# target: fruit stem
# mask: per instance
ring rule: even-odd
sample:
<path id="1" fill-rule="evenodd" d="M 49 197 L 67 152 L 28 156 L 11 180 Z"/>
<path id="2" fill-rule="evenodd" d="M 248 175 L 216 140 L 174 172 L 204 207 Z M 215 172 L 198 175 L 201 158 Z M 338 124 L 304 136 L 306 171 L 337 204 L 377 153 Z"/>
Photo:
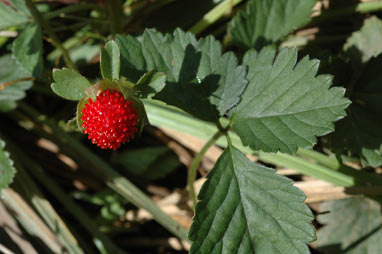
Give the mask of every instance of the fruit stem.
<path id="1" fill-rule="evenodd" d="M 196 176 L 197 170 L 201 161 L 201 160 L 210 147 L 225 133 L 219 131 L 215 133 L 215 134 L 202 148 L 192 161 L 190 167 L 188 171 L 188 187 L 190 198 L 195 206 L 196 202 L 197 202 L 194 185 L 195 180 Z"/>
<path id="2" fill-rule="evenodd" d="M 26 3 L 33 16 L 40 25 L 44 30 L 45 33 L 50 37 L 49 42 L 51 42 L 57 49 L 61 51 L 62 55 L 66 65 L 70 68 L 77 71 L 77 67 L 71 59 L 68 52 L 63 46 L 60 40 L 55 33 L 52 28 L 46 20 L 37 9 L 34 4 L 31 0 L 26 0 Z"/>

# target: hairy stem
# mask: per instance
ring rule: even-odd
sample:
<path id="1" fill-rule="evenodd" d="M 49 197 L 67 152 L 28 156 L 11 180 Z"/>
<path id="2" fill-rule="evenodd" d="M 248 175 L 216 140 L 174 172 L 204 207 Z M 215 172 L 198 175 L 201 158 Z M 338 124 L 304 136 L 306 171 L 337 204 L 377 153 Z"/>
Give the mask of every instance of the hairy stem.
<path id="1" fill-rule="evenodd" d="M 196 203 L 196 197 L 194 185 L 195 180 L 198 167 L 203 157 L 208 150 L 223 134 L 221 131 L 218 131 L 203 147 L 193 160 L 188 171 L 188 186 L 190 197 L 190 198 L 193 202 L 194 206 Z"/>
<path id="2" fill-rule="evenodd" d="M 36 8 L 34 4 L 31 0 L 27 0 L 26 3 L 29 9 L 34 17 L 44 30 L 44 31 L 50 38 L 50 42 L 59 50 L 60 50 L 63 56 L 65 63 L 68 67 L 72 69 L 77 70 L 77 68 L 73 61 L 71 59 L 68 52 L 63 46 L 61 42 L 55 33 L 52 28 L 46 20 Z"/>

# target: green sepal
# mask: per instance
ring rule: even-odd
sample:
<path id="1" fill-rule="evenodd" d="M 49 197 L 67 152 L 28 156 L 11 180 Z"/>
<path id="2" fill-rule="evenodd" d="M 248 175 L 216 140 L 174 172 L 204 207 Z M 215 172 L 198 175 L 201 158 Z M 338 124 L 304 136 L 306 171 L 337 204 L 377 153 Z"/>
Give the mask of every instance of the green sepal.
<path id="1" fill-rule="evenodd" d="M 100 88 L 100 82 L 97 82 L 97 83 L 89 87 L 84 90 L 84 93 L 95 102 L 96 100 L 96 98 L 98 94 L 98 92 Z"/>
<path id="2" fill-rule="evenodd" d="M 132 101 L 133 104 L 132 104 L 137 110 L 139 117 L 138 129 L 140 134 L 142 133 L 143 129 L 146 125 L 150 125 L 144 105 L 141 100 L 133 96 L 131 96 L 127 98 L 127 100 Z"/>
<path id="3" fill-rule="evenodd" d="M 136 93 L 139 98 L 151 98 L 161 91 L 165 86 L 166 84 L 166 80 L 167 76 L 165 73 L 161 72 L 156 72 L 155 70 L 151 70 L 140 77 L 140 78 L 134 87 Z"/>
<path id="4" fill-rule="evenodd" d="M 126 78 L 121 77 L 121 79 L 116 84 L 118 88 L 118 89 L 123 95 L 125 99 L 127 99 L 133 95 L 135 95 L 134 88 L 137 85 L 133 83 L 125 79 Z"/>
<path id="5" fill-rule="evenodd" d="M 85 97 L 78 102 L 77 107 L 76 118 L 77 130 L 79 130 L 82 134 L 84 130 L 82 126 L 83 120 L 82 122 L 81 118 L 83 114 L 82 111 L 85 106 L 89 101 L 89 98 L 87 97 Z M 94 99 L 93 101 L 95 101 Z"/>
<path id="6" fill-rule="evenodd" d="M 53 78 L 55 82 L 51 84 L 51 87 L 54 93 L 55 93 L 59 96 L 68 100 L 80 100 L 85 97 L 85 90 L 92 85 L 88 80 L 79 73 L 71 69 L 64 68 L 62 69 L 53 69 Z"/>

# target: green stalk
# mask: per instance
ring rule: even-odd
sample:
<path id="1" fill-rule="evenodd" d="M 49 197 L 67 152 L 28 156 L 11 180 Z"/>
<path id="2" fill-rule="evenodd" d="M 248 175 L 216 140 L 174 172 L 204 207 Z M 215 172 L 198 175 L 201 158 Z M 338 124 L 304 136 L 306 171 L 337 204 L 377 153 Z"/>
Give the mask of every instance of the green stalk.
<path id="1" fill-rule="evenodd" d="M 342 16 L 353 15 L 351 14 L 357 13 L 364 14 L 372 12 L 381 11 L 382 9 L 382 2 L 380 1 L 375 1 L 371 2 L 361 3 L 340 8 L 324 12 L 320 15 L 313 18 L 309 25 L 316 25 L 323 22 Z"/>
<path id="2" fill-rule="evenodd" d="M 324 180 L 335 185 L 347 187 L 356 186 L 356 180 L 352 177 L 340 172 L 335 171 L 319 165 L 310 162 L 298 157 L 280 153 L 276 154 L 260 152 L 258 157 L 263 161 L 270 163 L 279 165 L 285 167 L 291 168 L 298 171 L 303 174 Z"/>
<path id="3" fill-rule="evenodd" d="M 41 239 L 41 243 L 49 253 L 57 254 L 62 253 L 62 246 L 56 238 L 53 233 L 49 228 L 37 214 L 21 196 L 12 189 L 8 188 L 2 190 L 2 201 L 7 208 L 12 212 L 12 214 L 28 234 L 37 239 Z"/>
<path id="4" fill-rule="evenodd" d="M 69 252 L 69 253 L 78 254 L 84 253 L 84 251 L 79 247 L 76 238 L 72 234 L 64 222 L 54 209 L 47 199 L 43 196 L 39 189 L 28 174 L 24 169 L 18 162 L 18 160 L 15 160 L 15 165 L 17 169 L 17 176 L 15 179 L 15 181 L 22 190 L 25 195 L 31 202 L 40 215 L 48 226 L 52 231 L 58 238 L 62 244 Z"/>
<path id="5" fill-rule="evenodd" d="M 225 0 L 219 4 L 202 17 L 203 18 L 192 27 L 188 30 L 191 32 L 197 35 L 201 33 L 203 31 L 209 26 L 219 19 L 233 7 L 243 1 L 244 0 Z"/>
<path id="6" fill-rule="evenodd" d="M 197 170 L 202 159 L 205 154 L 208 150 L 223 134 L 223 133 L 219 131 L 215 133 L 215 134 L 202 148 L 192 161 L 192 162 L 188 171 L 188 186 L 190 198 L 195 206 L 195 205 L 197 201 L 195 192 L 194 183 L 196 176 Z"/>
<path id="7" fill-rule="evenodd" d="M 63 56 L 65 62 L 68 67 L 74 70 L 78 70 L 76 66 L 71 59 L 67 50 L 63 47 L 61 42 L 57 36 L 56 35 L 52 28 L 49 24 L 41 14 L 36 8 L 34 4 L 31 0 L 26 0 L 26 3 L 33 16 L 44 30 L 45 33 L 50 37 L 50 41 L 56 48 L 60 50 Z"/>
<path id="8" fill-rule="evenodd" d="M 144 193 L 131 182 L 116 171 L 107 163 L 94 153 L 87 148 L 80 142 L 69 134 L 65 132 L 52 120 L 48 120 L 30 106 L 21 102 L 18 106 L 28 114 L 32 121 L 37 121 L 42 124 L 47 126 L 51 129 L 52 135 L 60 144 L 70 156 L 77 159 L 80 164 L 85 168 L 91 169 L 92 172 L 103 181 L 107 184 L 106 185 L 118 193 L 127 200 L 135 205 L 148 211 L 156 221 L 182 240 L 187 240 L 187 234 L 185 229 L 166 214 Z"/>
<path id="9" fill-rule="evenodd" d="M 45 20 L 47 20 L 60 16 L 64 14 L 80 11 L 85 10 L 96 10 L 103 11 L 103 10 L 99 5 L 95 4 L 72 4 L 74 5 L 69 5 L 67 6 L 54 11 L 51 11 L 43 15 Z"/>
<path id="10" fill-rule="evenodd" d="M 62 203 L 69 213 L 70 213 L 76 218 L 78 222 L 82 224 L 87 231 L 98 240 L 102 242 L 102 246 L 107 250 L 107 253 L 123 253 L 123 251 L 116 246 L 105 234 L 101 233 L 94 222 L 67 194 L 45 173 L 42 167 L 19 149 L 8 140 L 7 143 L 11 147 L 10 150 L 15 151 L 11 154 L 16 154 L 21 160 L 26 168 L 28 168 L 30 173 L 34 175 L 37 180 L 51 193 L 56 197 L 58 201 Z"/>

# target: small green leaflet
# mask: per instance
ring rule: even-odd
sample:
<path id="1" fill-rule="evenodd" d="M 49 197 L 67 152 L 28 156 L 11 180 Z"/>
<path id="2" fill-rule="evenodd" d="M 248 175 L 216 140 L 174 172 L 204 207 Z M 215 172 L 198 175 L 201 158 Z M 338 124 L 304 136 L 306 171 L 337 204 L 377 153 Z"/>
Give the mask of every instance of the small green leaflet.
<path id="1" fill-rule="evenodd" d="M 43 71 L 42 46 L 42 36 L 40 26 L 36 24 L 28 24 L 25 28 L 21 33 L 14 41 L 12 45 L 12 54 L 17 63 L 31 76 L 35 77 L 41 75 Z"/>
<path id="2" fill-rule="evenodd" d="M 149 29 L 144 32 L 142 39 L 138 40 L 131 36 L 117 36 L 116 41 L 121 49 L 121 75 L 131 80 L 136 80 L 145 72 L 153 70 L 165 73 L 167 77 L 167 83 L 165 87 L 155 98 L 178 107 L 202 120 L 215 121 L 237 104 L 247 83 L 245 79 L 246 71 L 244 67 L 238 65 L 238 61 L 233 53 L 222 54 L 221 44 L 211 36 L 198 41 L 192 33 L 187 33 L 179 29 L 175 30 L 173 34 L 164 35 L 154 30 Z"/>
<path id="3" fill-rule="evenodd" d="M 25 91 L 31 87 L 33 83 L 32 81 L 21 81 L 11 85 L 5 87 L 4 89 L 0 90 L 0 111 L 8 111 L 16 107 L 15 101 L 19 100 L 25 97 Z M 15 62 L 11 55 L 7 54 L 0 57 L 0 85 L 6 82 L 10 82 L 30 77 L 30 74 L 26 72 L 23 68 Z"/>
<path id="4" fill-rule="evenodd" d="M 252 50 L 247 52 L 244 57 L 243 63 L 248 66 L 248 73 L 247 78 L 249 82 L 247 89 L 243 93 L 242 98 L 231 117 L 234 129 L 241 138 L 244 145 L 249 145 L 252 149 L 267 152 L 274 152 L 279 151 L 289 153 L 295 153 L 298 147 L 310 148 L 316 141 L 316 136 L 324 135 L 334 130 L 334 122 L 344 117 L 346 108 L 350 102 L 344 97 L 344 89 L 337 87 L 329 88 L 332 82 L 332 77 L 328 75 L 322 75 L 316 76 L 319 63 L 317 60 L 310 60 L 306 56 L 297 63 L 297 50 L 293 48 L 283 48 L 275 59 L 276 51 L 268 46 L 258 53 Z"/>
<path id="5" fill-rule="evenodd" d="M 22 25 L 28 22 L 30 18 L 25 12 L 25 8 L 24 8 L 20 10 L 7 5 L 2 2 L 0 2 L 0 30 L 4 30 L 12 27 Z M 17 3 L 17 8 L 20 4 L 20 7 L 25 6 L 25 4 L 19 3 Z M 19 0 L 17 1 L 14 2 L 21 2 Z"/>
<path id="6" fill-rule="evenodd" d="M 10 183 L 11 183 L 16 172 L 16 171 L 13 165 L 13 161 L 9 158 L 9 154 L 8 152 L 4 150 L 5 146 L 5 142 L 1 139 L 0 140 L 0 192 L 1 194 L 1 190 L 7 188 Z"/>
<path id="7" fill-rule="evenodd" d="M 382 253 L 382 223 L 381 206 L 378 202 L 365 198 L 349 198 L 349 199 L 329 201 L 322 204 L 320 208 L 320 212 L 326 212 L 326 214 L 320 215 L 317 218 L 320 223 L 325 225 L 318 232 L 318 239 L 315 244 L 320 252 L 330 254 L 335 253 L 358 254 L 373 254 Z"/>
<path id="8" fill-rule="evenodd" d="M 107 42 L 104 48 L 101 49 L 100 56 L 100 65 L 102 76 L 104 79 L 108 79 L 112 81 L 116 81 L 119 80 L 120 64 L 120 51 L 118 46 L 116 42 L 112 40 L 108 42 Z"/>
<path id="9" fill-rule="evenodd" d="M 69 69 L 66 68 L 62 69 L 53 69 L 53 78 L 55 82 L 51 86 L 52 89 L 57 95 L 69 100 L 80 100 L 85 97 L 85 89 L 91 86 L 90 82 L 84 77 L 76 71 Z"/>
<path id="10" fill-rule="evenodd" d="M 278 41 L 284 36 L 309 22 L 313 7 L 317 1 L 313 0 L 250 0 L 245 11 L 242 11 L 234 17 L 230 25 L 229 30 L 233 40 L 239 44 L 248 48 L 260 49 L 264 46 L 271 44 Z"/>
<path id="11" fill-rule="evenodd" d="M 223 253 L 230 254 L 278 253 L 283 254 L 308 254 L 309 250 L 306 244 L 315 240 L 315 231 L 311 223 L 313 216 L 308 207 L 304 204 L 305 196 L 299 189 L 293 186 L 293 182 L 288 178 L 278 175 L 271 169 L 249 161 L 240 151 L 230 145 L 218 160 L 211 172 L 207 175 L 207 179 L 198 196 L 199 201 L 196 206 L 194 220 L 189 232 L 189 238 L 193 243 L 189 254 L 219 254 Z"/>
<path id="12" fill-rule="evenodd" d="M 165 87 L 166 83 L 166 75 L 163 73 L 153 70 L 149 72 L 144 74 L 138 81 L 134 89 L 137 93 L 137 95 L 141 98 L 151 98 L 156 95 L 155 94 L 159 92 Z"/>

